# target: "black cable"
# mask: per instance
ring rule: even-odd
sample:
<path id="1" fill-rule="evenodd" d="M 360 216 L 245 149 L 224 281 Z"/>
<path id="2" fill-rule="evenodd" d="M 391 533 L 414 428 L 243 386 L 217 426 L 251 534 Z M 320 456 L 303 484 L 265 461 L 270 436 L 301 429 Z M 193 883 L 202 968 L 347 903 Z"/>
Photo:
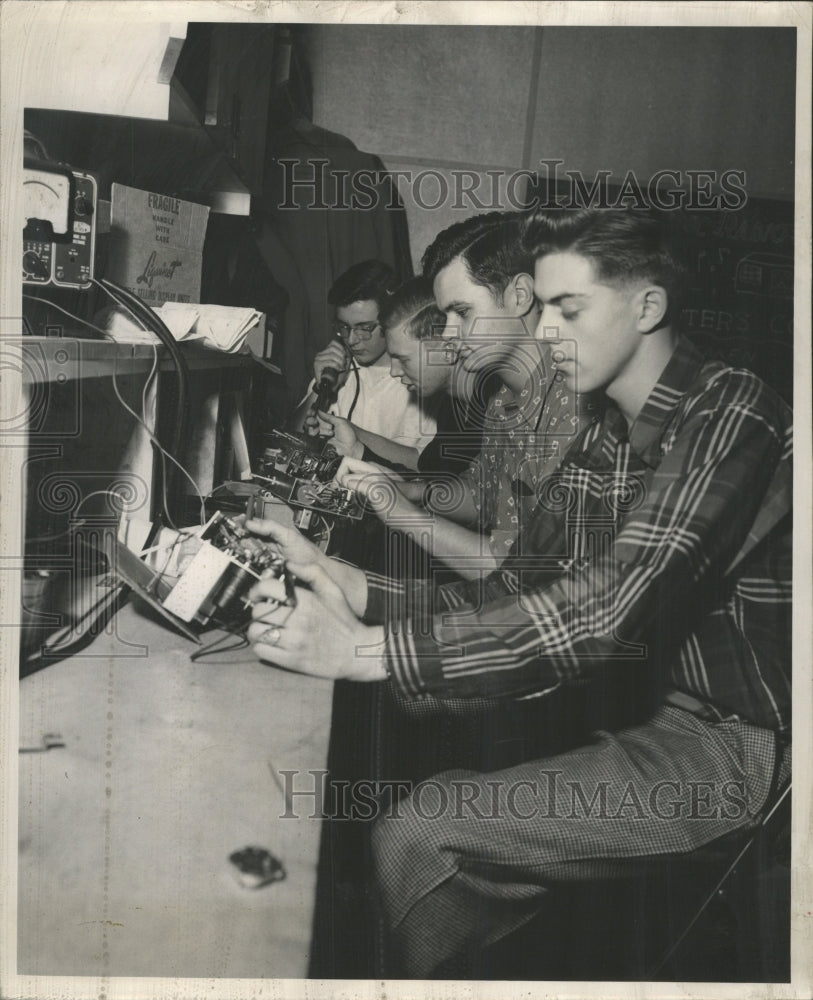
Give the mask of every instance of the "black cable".
<path id="1" fill-rule="evenodd" d="M 186 442 L 187 404 L 189 397 L 189 369 L 173 335 L 157 314 L 139 298 L 127 289 L 108 279 L 94 280 L 109 296 L 144 325 L 159 338 L 168 351 L 176 370 L 178 382 L 172 443 L 169 449 L 170 454 L 179 461 Z M 173 479 L 175 471 L 169 470 Z"/>
<path id="2" fill-rule="evenodd" d="M 217 638 L 200 649 L 193 651 L 190 655 L 190 659 L 194 661 L 217 652 L 223 653 L 244 648 L 251 644 L 247 636 L 247 628 L 251 623 L 250 619 L 240 624 L 234 622 L 228 623 L 212 616 L 211 622 L 218 628 L 227 633 Z M 239 640 L 230 646 L 223 647 L 222 644 L 230 637 L 235 637 Z"/>
<path id="3" fill-rule="evenodd" d="M 360 385 L 359 366 L 351 354 L 350 358 L 351 366 L 355 379 L 356 386 L 353 400 L 348 411 L 347 420 L 350 421 L 351 419 L 360 394 Z"/>
<path id="4" fill-rule="evenodd" d="M 63 307 L 50 299 L 38 295 L 36 296 L 23 293 L 22 298 L 29 301 L 41 303 L 64 314 L 74 321 L 91 329 L 100 334 L 107 340 L 113 339 L 109 335 L 107 331 Z"/>
<path id="5" fill-rule="evenodd" d="M 138 324 L 148 329 L 152 328 L 152 316 L 144 316 L 140 307 L 141 303 L 136 299 L 138 308 L 134 308 L 133 304 L 129 303 L 121 292 L 126 294 L 127 290 L 110 281 L 111 288 L 91 277 L 92 282 L 100 287 L 113 301 L 127 312 Z M 160 454 L 161 463 L 162 510 L 164 523 L 173 529 L 177 527 L 169 512 L 167 502 L 167 468 L 165 458 L 168 454 L 174 457 L 174 450 L 168 451 L 161 446 L 156 436 L 149 432 L 152 443 L 157 446 Z M 160 529 L 160 519 L 156 518 L 146 544 L 150 544 L 157 535 Z M 161 338 L 157 332 L 153 331 L 157 337 Z"/>
<path id="6" fill-rule="evenodd" d="M 218 627 L 224 630 L 226 634 L 219 637 L 205 646 L 198 650 L 193 651 L 190 655 L 191 661 L 196 661 L 206 656 L 211 655 L 216 652 L 223 653 L 241 649 L 249 646 L 249 641 L 245 633 L 239 631 L 235 628 L 218 622 Z M 223 644 L 228 638 L 237 637 L 239 641 L 229 646 L 223 646 Z"/>
<path id="7" fill-rule="evenodd" d="M 187 401 L 189 394 L 189 369 L 174 336 L 158 315 L 138 297 L 127 289 L 108 279 L 101 279 L 101 285 L 125 307 L 136 313 L 137 317 L 159 338 L 170 354 L 177 372 L 179 381 L 176 411 L 177 420 L 173 429 L 174 446 L 171 451 L 175 458 L 179 457 L 180 444 L 184 442 L 185 432 Z"/>

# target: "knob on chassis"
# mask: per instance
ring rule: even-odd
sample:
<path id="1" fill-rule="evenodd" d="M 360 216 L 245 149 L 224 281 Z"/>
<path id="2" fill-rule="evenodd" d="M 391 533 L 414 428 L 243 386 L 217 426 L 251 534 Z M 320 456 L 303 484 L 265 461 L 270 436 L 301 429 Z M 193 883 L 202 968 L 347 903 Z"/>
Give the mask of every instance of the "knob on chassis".
<path id="1" fill-rule="evenodd" d="M 80 194 L 75 197 L 74 202 L 74 212 L 76 216 L 83 217 L 91 215 L 93 212 L 93 205 L 91 201 Z"/>
<path id="2" fill-rule="evenodd" d="M 49 270 L 46 264 L 37 252 L 32 250 L 27 250 L 23 255 L 22 263 L 24 273 L 33 277 L 40 278 L 47 278 L 49 275 Z"/>

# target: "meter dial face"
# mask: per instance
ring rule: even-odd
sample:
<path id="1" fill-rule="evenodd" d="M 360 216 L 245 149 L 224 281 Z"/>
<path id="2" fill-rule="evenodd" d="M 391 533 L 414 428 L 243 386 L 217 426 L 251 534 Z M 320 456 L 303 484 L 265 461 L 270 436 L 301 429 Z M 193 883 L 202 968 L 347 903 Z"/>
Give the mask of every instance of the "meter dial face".
<path id="1" fill-rule="evenodd" d="M 68 232 L 70 200 L 70 182 L 67 176 L 61 174 L 26 168 L 24 174 L 24 210 L 27 226 L 34 220 L 43 223 L 50 223 L 55 236 L 65 236 Z"/>

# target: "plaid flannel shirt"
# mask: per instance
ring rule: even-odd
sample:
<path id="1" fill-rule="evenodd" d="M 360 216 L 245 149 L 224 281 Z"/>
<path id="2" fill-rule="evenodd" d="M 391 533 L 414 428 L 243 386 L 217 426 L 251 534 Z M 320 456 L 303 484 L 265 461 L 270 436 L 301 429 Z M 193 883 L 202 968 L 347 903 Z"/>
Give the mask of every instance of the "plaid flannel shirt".
<path id="1" fill-rule="evenodd" d="M 688 340 L 682 339 L 631 429 L 613 404 L 573 442 L 558 470 L 539 484 L 537 504 L 502 567 L 485 579 L 435 586 L 429 582 L 393 580 L 369 573 L 365 621 L 386 623 L 384 659 L 394 684 L 409 697 L 524 697 L 542 694 L 562 684 L 585 682 L 598 664 L 648 659 L 669 700 L 714 718 L 740 718 L 787 735 L 790 729 L 792 428 L 788 406 L 752 373 L 703 360 Z"/>

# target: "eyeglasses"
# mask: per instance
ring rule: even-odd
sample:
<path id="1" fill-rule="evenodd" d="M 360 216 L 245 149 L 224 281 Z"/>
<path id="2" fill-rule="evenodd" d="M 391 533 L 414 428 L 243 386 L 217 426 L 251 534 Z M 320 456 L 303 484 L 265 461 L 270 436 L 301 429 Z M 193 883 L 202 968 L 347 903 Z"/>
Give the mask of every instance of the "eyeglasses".
<path id="1" fill-rule="evenodd" d="M 335 321 L 333 325 L 333 333 L 346 343 L 354 333 L 358 340 L 365 341 L 370 339 L 375 332 L 380 326 L 379 321 L 373 321 L 354 324 L 351 326 L 341 322 Z"/>

